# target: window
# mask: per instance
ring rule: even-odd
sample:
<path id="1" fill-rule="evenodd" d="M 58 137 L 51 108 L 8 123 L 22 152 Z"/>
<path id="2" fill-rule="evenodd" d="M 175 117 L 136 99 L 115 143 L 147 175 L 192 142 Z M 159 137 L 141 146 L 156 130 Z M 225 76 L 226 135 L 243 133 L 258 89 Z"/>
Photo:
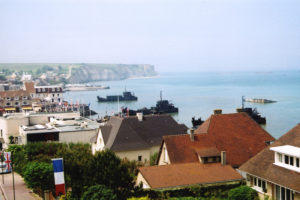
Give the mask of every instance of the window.
<path id="1" fill-rule="evenodd" d="M 9 101 L 7 104 L 6 102 L 6 106 L 10 106 L 10 105 Z"/>
<path id="2" fill-rule="evenodd" d="M 55 94 L 52 94 L 53 97 L 55 97 Z"/>
<path id="3" fill-rule="evenodd" d="M 19 100 L 19 97 L 17 96 L 13 98 L 15 99 L 13 100 Z"/>
<path id="4" fill-rule="evenodd" d="M 289 164 L 289 156 L 285 155 L 284 157 L 285 161 L 285 164 Z"/>
<path id="5" fill-rule="evenodd" d="M 19 102 L 15 102 L 16 107 L 18 104 L 19 106 Z"/>
<path id="6" fill-rule="evenodd" d="M 290 156 L 290 165 L 292 165 L 293 167 L 294 163 L 294 157 Z"/>
<path id="7" fill-rule="evenodd" d="M 300 161 L 299 163 L 299 158 L 296 158 L 296 167 L 298 167 L 299 169 L 300 165 L 299 167 Z"/>
<path id="8" fill-rule="evenodd" d="M 286 188 L 278 186 L 277 184 L 276 187 L 276 200 L 294 200 L 294 195 L 293 191 L 290 190 Z"/>
<path id="9" fill-rule="evenodd" d="M 142 160 L 142 156 L 138 156 L 138 161 L 141 162 Z"/>
<path id="10" fill-rule="evenodd" d="M 266 193 L 267 191 L 267 185 L 266 181 L 263 180 L 259 178 L 254 177 L 253 180 L 253 188 L 258 191 L 261 192 Z"/>
<path id="11" fill-rule="evenodd" d="M 278 161 L 281 162 L 282 162 L 282 154 L 278 153 L 277 152 L 278 157 Z"/>
<path id="12" fill-rule="evenodd" d="M 25 101 L 24 100 L 23 105 L 27 105 L 27 102 Z"/>

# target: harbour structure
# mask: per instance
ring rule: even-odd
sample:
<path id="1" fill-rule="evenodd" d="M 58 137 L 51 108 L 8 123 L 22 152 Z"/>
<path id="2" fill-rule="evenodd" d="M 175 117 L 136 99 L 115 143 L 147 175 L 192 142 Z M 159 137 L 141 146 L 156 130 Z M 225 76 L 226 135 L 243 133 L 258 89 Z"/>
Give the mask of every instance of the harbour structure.
<path id="1" fill-rule="evenodd" d="M 247 185 L 251 187 L 257 191 L 259 195 L 260 199 L 266 199 L 267 195 L 269 199 L 284 200 L 300 200 L 300 124 L 299 124 L 282 136 L 272 144 L 264 149 L 259 153 L 241 166 L 240 166 L 239 170 L 246 174 Z"/>
<path id="2" fill-rule="evenodd" d="M 246 98 L 245 100 L 246 102 L 259 103 L 276 103 L 277 101 L 265 99 L 252 98 L 254 99 L 250 98 Z"/>

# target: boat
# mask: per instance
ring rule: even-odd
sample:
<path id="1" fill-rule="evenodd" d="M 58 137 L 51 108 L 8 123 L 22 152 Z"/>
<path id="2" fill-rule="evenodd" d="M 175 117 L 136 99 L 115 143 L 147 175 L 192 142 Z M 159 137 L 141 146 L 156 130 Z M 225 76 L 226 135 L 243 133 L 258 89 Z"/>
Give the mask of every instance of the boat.
<path id="1" fill-rule="evenodd" d="M 97 96 L 98 102 L 109 102 L 126 101 L 137 101 L 138 99 L 134 94 L 130 92 L 125 90 L 125 92 L 123 92 L 123 95 L 114 95 L 106 96 L 106 98 L 104 98 Z"/>
<path id="2" fill-rule="evenodd" d="M 258 112 L 256 108 L 246 107 L 244 107 L 244 104 L 245 100 L 243 96 L 242 99 L 242 108 L 237 108 L 237 111 L 238 113 L 243 112 L 247 113 L 251 118 L 259 124 L 266 124 L 266 119 L 265 117 L 261 117 L 263 116 Z"/>
<path id="3" fill-rule="evenodd" d="M 248 98 L 250 99 L 245 99 L 246 102 L 259 103 L 275 103 L 277 102 L 273 100 L 263 99 L 259 99 L 253 98 L 255 99 Z"/>
<path id="4" fill-rule="evenodd" d="M 160 100 L 156 102 L 156 106 L 155 107 L 147 108 L 146 107 L 139 109 L 135 110 L 131 110 L 128 108 L 126 108 L 122 109 L 122 113 L 127 115 L 130 116 L 136 115 L 136 113 L 143 113 L 144 115 L 155 114 L 161 114 L 174 113 L 178 113 L 179 111 L 180 110 L 167 100 L 163 100 L 162 97 L 162 92 L 160 92 Z"/>

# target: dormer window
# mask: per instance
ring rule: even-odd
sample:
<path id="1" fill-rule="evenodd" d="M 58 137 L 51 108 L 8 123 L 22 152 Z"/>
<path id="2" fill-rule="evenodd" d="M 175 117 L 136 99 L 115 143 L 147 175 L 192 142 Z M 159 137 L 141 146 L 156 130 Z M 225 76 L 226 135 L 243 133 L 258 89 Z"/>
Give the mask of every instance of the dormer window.
<path id="1" fill-rule="evenodd" d="M 275 165 L 291 170 L 298 172 L 300 172 L 300 148 L 298 147 L 293 146 L 289 145 L 285 145 L 283 146 L 279 146 L 270 148 L 270 150 L 274 151 L 275 153 L 275 160 L 274 165 Z"/>

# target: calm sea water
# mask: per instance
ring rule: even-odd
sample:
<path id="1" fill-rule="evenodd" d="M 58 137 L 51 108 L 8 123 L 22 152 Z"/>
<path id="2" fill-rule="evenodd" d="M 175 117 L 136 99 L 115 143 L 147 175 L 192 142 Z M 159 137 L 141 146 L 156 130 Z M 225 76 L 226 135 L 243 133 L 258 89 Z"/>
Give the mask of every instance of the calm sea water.
<path id="1" fill-rule="evenodd" d="M 104 97 L 107 95 L 114 95 L 121 94 L 126 89 L 133 92 L 139 98 L 137 102 L 120 102 L 120 106 L 128 107 L 132 109 L 154 106 L 160 97 L 160 91 L 163 91 L 163 98 L 170 100 L 175 106 L 179 107 L 179 113 L 172 116 L 180 123 L 184 123 L 191 128 L 191 117 L 207 119 L 212 114 L 214 109 L 223 109 L 223 113 L 230 113 L 235 112 L 236 108 L 241 107 L 241 97 L 244 96 L 250 98 L 264 98 L 278 101 L 277 103 L 267 104 L 262 104 L 246 103 L 245 106 L 256 108 L 267 120 L 267 125 L 263 127 L 276 138 L 281 136 L 300 122 L 300 71 L 291 71 L 287 72 L 280 72 L 258 73 L 254 72 L 214 73 L 165 73 L 156 78 L 140 79 L 134 79 L 118 81 L 108 81 L 94 83 L 108 86 L 112 89 L 105 90 L 78 92 L 69 92 L 65 93 L 65 100 L 79 101 L 86 103 L 91 103 L 91 108 L 99 113 L 100 117 L 109 114 L 118 112 L 118 103 L 97 103 L 97 95 Z"/>

